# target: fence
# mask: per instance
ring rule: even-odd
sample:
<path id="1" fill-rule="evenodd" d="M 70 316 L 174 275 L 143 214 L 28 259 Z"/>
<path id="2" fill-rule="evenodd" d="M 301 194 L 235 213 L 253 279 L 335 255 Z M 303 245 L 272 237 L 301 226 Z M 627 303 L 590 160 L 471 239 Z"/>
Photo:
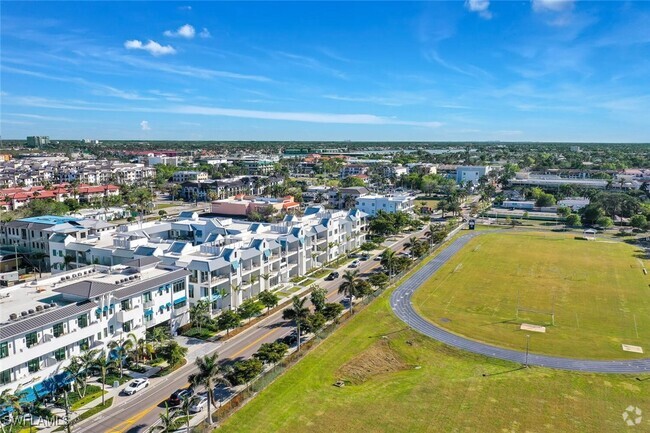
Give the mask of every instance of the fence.
<path id="1" fill-rule="evenodd" d="M 378 289 L 355 304 L 355 313 L 351 314 L 349 309 L 343 312 L 336 321 L 331 322 L 319 331 L 310 339 L 301 345 L 301 351 L 292 352 L 277 364 L 267 369 L 242 390 L 233 396 L 218 409 L 214 413 L 213 419 L 218 422 L 225 419 L 242 407 L 256 395 L 268 386 L 339 328 L 339 326 L 363 310 L 378 297 L 395 286 L 400 280 L 424 261 L 443 244 L 454 236 L 463 228 L 464 224 L 461 224 L 449 232 L 444 242 L 434 246 L 427 255 L 417 259 L 405 270 L 393 276 L 391 282 L 382 289 Z M 210 426 L 205 422 L 203 422 L 191 431 L 195 433 L 209 433 L 216 425 Z"/>

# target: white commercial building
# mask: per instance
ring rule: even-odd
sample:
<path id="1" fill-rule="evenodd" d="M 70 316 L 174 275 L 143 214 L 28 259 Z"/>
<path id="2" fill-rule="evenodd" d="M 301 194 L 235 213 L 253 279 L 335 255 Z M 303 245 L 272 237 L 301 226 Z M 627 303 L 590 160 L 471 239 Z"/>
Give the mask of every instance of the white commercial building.
<path id="1" fill-rule="evenodd" d="M 490 166 L 457 166 L 456 169 L 456 180 L 459 184 L 461 182 L 465 183 L 470 182 L 475 185 L 478 184 L 479 180 L 482 176 L 486 176 L 490 171 Z"/>
<path id="2" fill-rule="evenodd" d="M 389 196 L 375 195 L 366 195 L 357 198 L 355 208 L 371 216 L 376 216 L 379 211 L 383 211 L 389 213 L 395 213 L 400 211 L 407 212 L 412 212 L 414 205 L 414 199 L 412 196 L 402 195 Z"/>

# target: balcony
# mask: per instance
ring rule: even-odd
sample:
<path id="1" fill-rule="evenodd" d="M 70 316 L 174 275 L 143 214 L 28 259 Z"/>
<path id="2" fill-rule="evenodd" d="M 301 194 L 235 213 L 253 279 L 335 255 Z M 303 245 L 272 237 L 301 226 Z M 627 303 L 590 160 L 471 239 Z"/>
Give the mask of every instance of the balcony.
<path id="1" fill-rule="evenodd" d="M 116 318 L 119 323 L 124 323 L 138 318 L 143 314 L 141 309 L 137 308 L 138 307 L 127 310 L 123 310 L 119 311 L 116 315 Z"/>
<path id="2" fill-rule="evenodd" d="M 62 335 L 58 338 L 52 338 L 48 341 L 41 339 L 39 343 L 28 348 L 26 347 L 19 348 L 16 353 L 17 356 L 12 356 L 2 359 L 3 368 L 11 368 L 23 364 L 28 359 L 32 359 L 38 357 L 47 357 L 47 355 L 62 347 L 75 344 L 81 340 L 95 336 L 102 329 L 102 325 L 96 326 L 97 322 L 93 322 L 88 326 L 84 328 L 77 328 L 70 332 Z"/>

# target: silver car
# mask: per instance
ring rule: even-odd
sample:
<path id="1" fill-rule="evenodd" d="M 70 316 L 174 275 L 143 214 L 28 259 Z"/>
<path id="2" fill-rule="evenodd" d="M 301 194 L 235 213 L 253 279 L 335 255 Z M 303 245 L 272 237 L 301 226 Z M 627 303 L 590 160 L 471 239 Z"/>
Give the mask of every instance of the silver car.
<path id="1" fill-rule="evenodd" d="M 203 410 L 207 405 L 208 397 L 205 395 L 198 395 L 194 397 L 193 396 L 189 410 L 191 413 L 195 413 L 202 412 Z"/>

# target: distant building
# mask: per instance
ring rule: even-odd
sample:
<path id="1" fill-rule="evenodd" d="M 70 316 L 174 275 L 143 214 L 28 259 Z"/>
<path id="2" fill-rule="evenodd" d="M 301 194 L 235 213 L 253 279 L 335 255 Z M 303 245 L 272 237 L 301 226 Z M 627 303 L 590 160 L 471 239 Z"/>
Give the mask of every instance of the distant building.
<path id="1" fill-rule="evenodd" d="M 369 190 L 364 187 L 350 187 L 346 188 L 332 189 L 329 192 L 329 205 L 338 209 L 346 209 L 353 208 L 358 198 L 369 194 Z"/>
<path id="2" fill-rule="evenodd" d="M 535 207 L 535 201 L 517 200 L 504 200 L 501 207 L 514 210 L 516 209 L 527 210 L 533 210 Z"/>
<path id="3" fill-rule="evenodd" d="M 545 188 L 558 188 L 564 185 L 587 188 L 598 189 L 605 189 L 608 184 L 608 180 L 598 179 L 572 178 L 565 178 L 551 175 L 545 176 L 547 175 L 538 176 L 527 173 L 517 173 L 516 178 L 510 180 L 510 184 L 513 186 L 527 186 Z"/>
<path id="4" fill-rule="evenodd" d="M 570 208 L 574 211 L 577 211 L 589 205 L 590 201 L 588 198 L 582 197 L 570 197 L 558 201 L 557 203 L 558 207 L 566 207 Z"/>
<path id="5" fill-rule="evenodd" d="M 366 195 L 356 199 L 355 209 L 360 210 L 370 216 L 375 216 L 380 210 L 389 213 L 395 213 L 400 211 L 407 212 L 412 212 L 414 205 L 414 197 L 403 195 L 390 196 L 374 195 Z"/>
<path id="6" fill-rule="evenodd" d="M 27 139 L 27 145 L 30 146 L 34 147 L 38 147 L 49 144 L 50 141 L 48 136 L 28 136 Z"/>
<path id="7" fill-rule="evenodd" d="M 287 196 L 282 198 L 255 197 L 251 196 L 238 195 L 231 198 L 213 201 L 211 204 L 212 213 L 231 216 L 245 216 L 253 212 L 270 207 L 279 212 L 288 212 L 299 208 L 299 203 L 295 202 L 293 196 Z"/>
<path id="8" fill-rule="evenodd" d="M 208 173 L 204 172 L 196 171 L 178 171 L 173 174 L 172 181 L 176 183 L 181 183 L 190 181 L 195 182 L 204 181 L 209 179 Z"/>
<path id="9" fill-rule="evenodd" d="M 242 167 L 245 169 L 248 175 L 267 175 L 273 172 L 274 168 L 274 161 L 266 159 L 246 159 L 233 160 L 233 163 Z"/>
<path id="10" fill-rule="evenodd" d="M 367 165 L 355 164 L 349 164 L 345 166 L 340 170 L 340 178 L 342 179 L 351 176 L 362 175 L 366 175 L 370 169 Z"/>
<path id="11" fill-rule="evenodd" d="M 463 182 L 465 183 L 470 182 L 475 185 L 478 184 L 479 180 L 482 176 L 486 176 L 490 171 L 490 166 L 457 166 L 456 169 L 456 180 L 458 183 Z"/>

